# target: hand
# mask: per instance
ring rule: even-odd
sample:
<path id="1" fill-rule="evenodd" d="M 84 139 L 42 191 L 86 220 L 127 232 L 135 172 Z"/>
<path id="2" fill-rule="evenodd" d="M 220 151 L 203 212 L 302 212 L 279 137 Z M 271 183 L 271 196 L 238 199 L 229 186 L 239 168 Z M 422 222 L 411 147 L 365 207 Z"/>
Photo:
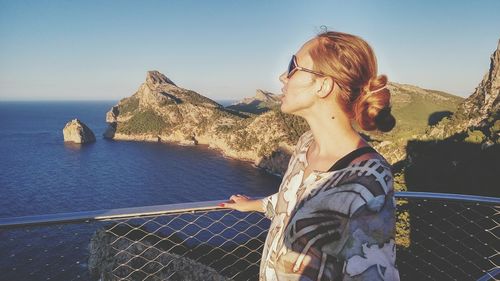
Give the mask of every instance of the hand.
<path id="1" fill-rule="evenodd" d="M 254 211 L 261 211 L 260 204 L 259 200 L 253 200 L 249 197 L 245 195 L 237 194 L 236 195 L 232 195 L 229 200 L 229 201 L 219 204 L 220 207 L 233 209 L 236 210 L 243 212 Z"/>

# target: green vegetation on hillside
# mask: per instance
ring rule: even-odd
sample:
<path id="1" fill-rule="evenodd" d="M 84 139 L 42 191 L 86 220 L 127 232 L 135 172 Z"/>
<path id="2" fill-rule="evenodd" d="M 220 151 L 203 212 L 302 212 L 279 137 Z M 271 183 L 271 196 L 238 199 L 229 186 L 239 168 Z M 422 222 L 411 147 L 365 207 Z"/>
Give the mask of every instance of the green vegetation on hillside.
<path id="1" fill-rule="evenodd" d="M 247 151 L 253 149 L 254 146 L 258 144 L 259 140 L 255 134 L 251 134 L 247 131 L 243 129 L 239 129 L 241 130 L 234 131 L 233 133 L 234 139 L 233 137 L 232 141 L 228 143 L 235 149 L 241 150 L 245 150 Z"/>
<path id="2" fill-rule="evenodd" d="M 465 138 L 465 142 L 473 143 L 477 144 L 481 144 L 486 138 L 485 134 L 482 131 L 478 130 L 467 130 L 467 137 Z"/>
<path id="3" fill-rule="evenodd" d="M 184 96 L 185 98 L 185 103 L 186 101 L 194 105 L 205 106 L 208 104 L 213 106 L 217 107 L 221 106 L 214 101 L 206 97 L 195 92 L 195 91 L 183 89 L 184 90 L 173 90 L 172 93 L 174 93 L 177 97 L 181 97 Z"/>
<path id="4" fill-rule="evenodd" d="M 122 100 L 118 107 L 119 112 L 120 114 L 124 114 L 135 111 L 139 106 L 139 99 L 134 96 L 127 98 Z"/>
<path id="5" fill-rule="evenodd" d="M 275 139 L 268 143 L 262 144 L 261 145 L 257 153 L 258 156 L 263 157 L 269 157 L 273 155 L 277 150 L 279 146 L 279 140 L 277 139 Z"/>
<path id="6" fill-rule="evenodd" d="M 127 121 L 118 123 L 117 130 L 118 133 L 133 134 L 159 134 L 165 130 L 169 125 L 164 119 L 152 110 L 145 110 L 136 113 Z"/>
<path id="7" fill-rule="evenodd" d="M 230 132 L 234 131 L 234 126 L 228 125 L 220 125 L 216 127 L 215 130 L 217 133 L 226 134 L 230 133 Z"/>
<path id="8" fill-rule="evenodd" d="M 438 100 L 433 100 L 420 96 L 416 94 L 412 94 L 412 101 L 406 104 L 393 107 L 392 113 L 396 119 L 396 127 L 387 135 L 399 138 L 409 139 L 414 135 L 424 133 L 428 125 L 436 124 L 442 119 L 456 111 L 458 106 L 458 102 L 454 101 L 443 102 Z"/>
<path id="9" fill-rule="evenodd" d="M 238 111 L 247 113 L 256 114 L 261 114 L 273 109 L 279 107 L 277 104 L 273 103 L 265 102 L 257 100 L 254 100 L 254 101 L 248 104 L 241 104 L 231 105 L 227 107 L 227 108 Z"/>
<path id="10" fill-rule="evenodd" d="M 288 132 L 287 136 L 289 141 L 294 144 L 297 142 L 301 135 L 310 129 L 306 121 L 301 117 L 295 116 L 297 115 L 288 114 L 281 112 L 280 108 L 272 108 L 278 118 L 282 121 L 282 126 L 284 126 L 286 131 Z"/>

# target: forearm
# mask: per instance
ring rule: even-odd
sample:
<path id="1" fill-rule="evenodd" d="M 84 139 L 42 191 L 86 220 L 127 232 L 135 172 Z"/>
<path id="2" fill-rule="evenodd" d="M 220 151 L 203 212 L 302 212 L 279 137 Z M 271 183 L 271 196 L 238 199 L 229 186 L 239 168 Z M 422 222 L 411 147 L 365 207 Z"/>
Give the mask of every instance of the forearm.
<path id="1" fill-rule="evenodd" d="M 263 206 L 263 199 L 253 199 L 248 201 L 248 207 L 250 211 L 265 212 L 265 210 Z"/>
<path id="2" fill-rule="evenodd" d="M 263 214 L 264 211 L 262 199 L 252 199 L 245 201 L 236 203 L 238 204 L 237 209 L 239 209 L 241 211 L 248 212 L 253 211 L 262 212 Z"/>
<path id="3" fill-rule="evenodd" d="M 264 198 L 262 199 L 249 199 L 247 196 L 243 197 L 240 195 L 236 195 L 231 196 L 230 201 L 219 204 L 220 207 L 229 208 L 244 212 L 256 211 L 259 212 L 265 212 L 265 210 L 263 206 L 263 202 Z"/>

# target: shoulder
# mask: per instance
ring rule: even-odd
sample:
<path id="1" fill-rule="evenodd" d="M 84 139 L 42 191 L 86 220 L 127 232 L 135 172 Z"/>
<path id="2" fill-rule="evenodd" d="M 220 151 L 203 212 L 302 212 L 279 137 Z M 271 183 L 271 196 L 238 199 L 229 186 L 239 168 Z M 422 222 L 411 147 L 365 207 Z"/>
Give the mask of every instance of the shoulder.
<path id="1" fill-rule="evenodd" d="M 354 193 L 350 207 L 350 214 L 352 214 L 362 206 L 366 206 L 369 210 L 377 212 L 387 203 L 394 205 L 394 201 L 393 176 L 391 166 L 385 160 L 377 158 L 370 158 L 351 164 L 346 170 L 346 174 L 335 184 L 335 188 L 340 192 L 346 192 L 350 191 Z"/>
<path id="2" fill-rule="evenodd" d="M 337 180 L 333 182 L 335 186 L 339 186 L 347 184 L 357 183 L 361 184 L 372 191 L 375 196 L 377 195 L 386 194 L 392 191 L 393 187 L 393 179 L 392 166 L 388 163 L 384 157 L 377 152 L 373 152 L 362 155 L 349 164 L 347 168 L 343 171 L 342 175 L 337 177 Z"/>
<path id="3" fill-rule="evenodd" d="M 309 193 L 305 199 L 303 204 L 312 204 L 336 211 L 349 217 L 357 211 L 360 207 L 364 206 L 377 213 L 386 203 L 393 204 L 393 198 L 394 194 L 393 187 L 393 178 L 390 166 L 387 162 L 377 159 L 372 158 L 350 164 L 347 168 L 334 173 L 318 187 Z"/>

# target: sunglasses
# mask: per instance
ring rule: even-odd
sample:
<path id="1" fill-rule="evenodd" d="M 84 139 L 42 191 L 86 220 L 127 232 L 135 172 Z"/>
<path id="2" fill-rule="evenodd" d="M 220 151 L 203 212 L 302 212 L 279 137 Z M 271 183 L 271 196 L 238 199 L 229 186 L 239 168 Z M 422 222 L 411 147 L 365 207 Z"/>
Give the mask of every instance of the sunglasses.
<path id="1" fill-rule="evenodd" d="M 302 71 L 307 72 L 321 76 L 328 76 L 328 75 L 318 72 L 305 68 L 298 66 L 297 59 L 295 55 L 293 55 L 288 67 L 287 79 L 288 78 L 289 78 L 297 71 Z"/>

